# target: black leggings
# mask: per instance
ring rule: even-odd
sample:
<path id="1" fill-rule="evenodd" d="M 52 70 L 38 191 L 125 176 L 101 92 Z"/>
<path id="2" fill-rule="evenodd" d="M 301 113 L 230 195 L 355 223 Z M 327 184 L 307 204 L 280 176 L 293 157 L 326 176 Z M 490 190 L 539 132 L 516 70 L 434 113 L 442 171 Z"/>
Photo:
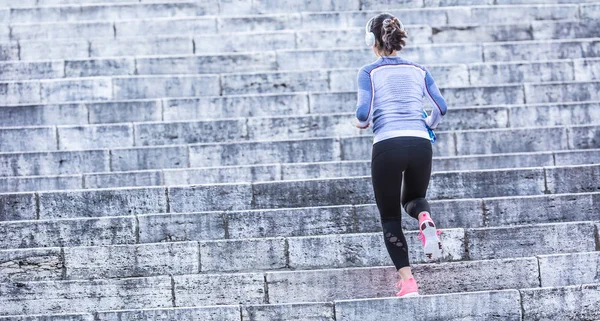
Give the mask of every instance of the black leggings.
<path id="1" fill-rule="evenodd" d="M 421 212 L 430 212 L 429 204 L 425 198 L 431 174 L 432 152 L 431 142 L 427 139 L 416 137 L 396 137 L 377 142 L 373 146 L 371 169 L 372 180 L 376 202 L 380 213 L 386 247 L 394 264 L 397 269 L 409 266 L 408 250 L 401 223 L 401 205 L 408 214 L 416 219 Z"/>

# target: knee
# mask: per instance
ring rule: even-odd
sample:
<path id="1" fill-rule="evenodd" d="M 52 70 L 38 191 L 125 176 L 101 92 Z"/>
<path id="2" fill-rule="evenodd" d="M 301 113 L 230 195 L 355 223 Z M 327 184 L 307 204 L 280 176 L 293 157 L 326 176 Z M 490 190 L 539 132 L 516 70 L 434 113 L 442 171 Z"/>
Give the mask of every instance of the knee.
<path id="1" fill-rule="evenodd" d="M 415 199 L 414 199 L 404 203 L 403 206 L 406 212 L 410 214 L 414 212 L 416 208 L 418 211 L 424 210 L 429 211 L 429 206 L 428 201 L 424 198 L 417 198 Z"/>

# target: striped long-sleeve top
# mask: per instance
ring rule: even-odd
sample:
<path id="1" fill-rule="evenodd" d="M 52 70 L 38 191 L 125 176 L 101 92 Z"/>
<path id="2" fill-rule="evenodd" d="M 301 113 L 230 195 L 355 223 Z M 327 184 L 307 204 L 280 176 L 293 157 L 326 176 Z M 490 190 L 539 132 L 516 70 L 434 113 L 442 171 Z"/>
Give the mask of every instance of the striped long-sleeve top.
<path id="1" fill-rule="evenodd" d="M 356 115 L 360 127 L 367 127 L 373 120 L 374 143 L 389 138 L 401 136 L 414 136 L 429 139 L 428 126 L 432 129 L 436 127 L 447 110 L 447 105 L 431 75 L 425 67 L 396 56 L 380 57 L 377 61 L 361 68 L 358 73 L 358 99 Z M 427 118 L 423 118 L 423 100 L 425 96 L 429 99 L 433 107 L 432 111 Z"/>

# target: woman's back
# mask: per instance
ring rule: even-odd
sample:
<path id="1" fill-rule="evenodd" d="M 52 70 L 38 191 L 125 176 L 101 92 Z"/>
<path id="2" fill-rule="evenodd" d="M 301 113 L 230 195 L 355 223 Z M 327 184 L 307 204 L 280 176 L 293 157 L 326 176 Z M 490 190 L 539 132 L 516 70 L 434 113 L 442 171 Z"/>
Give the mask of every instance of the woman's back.
<path id="1" fill-rule="evenodd" d="M 375 143 L 391 137 L 408 136 L 428 138 L 427 126 L 434 127 L 439 121 L 440 116 L 444 115 L 446 111 L 446 104 L 427 69 L 420 65 L 397 56 L 382 56 L 375 62 L 361 68 L 358 74 L 358 100 L 357 117 L 359 121 L 364 122 L 373 121 L 373 131 L 375 135 Z M 423 96 L 428 96 L 431 100 L 434 107 L 431 118 L 423 119 Z"/>

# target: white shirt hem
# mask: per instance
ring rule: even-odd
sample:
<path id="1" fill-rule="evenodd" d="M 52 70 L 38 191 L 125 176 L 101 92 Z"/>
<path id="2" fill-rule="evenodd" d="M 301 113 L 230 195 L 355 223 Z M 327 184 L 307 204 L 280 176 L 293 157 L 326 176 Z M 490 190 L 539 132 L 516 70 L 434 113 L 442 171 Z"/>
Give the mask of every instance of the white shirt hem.
<path id="1" fill-rule="evenodd" d="M 392 130 L 394 131 L 389 131 L 378 134 L 375 135 L 373 144 L 388 139 L 398 137 L 402 137 L 406 136 L 411 137 L 417 137 L 424 138 L 430 141 L 430 137 L 428 132 L 427 131 L 417 130 Z"/>

